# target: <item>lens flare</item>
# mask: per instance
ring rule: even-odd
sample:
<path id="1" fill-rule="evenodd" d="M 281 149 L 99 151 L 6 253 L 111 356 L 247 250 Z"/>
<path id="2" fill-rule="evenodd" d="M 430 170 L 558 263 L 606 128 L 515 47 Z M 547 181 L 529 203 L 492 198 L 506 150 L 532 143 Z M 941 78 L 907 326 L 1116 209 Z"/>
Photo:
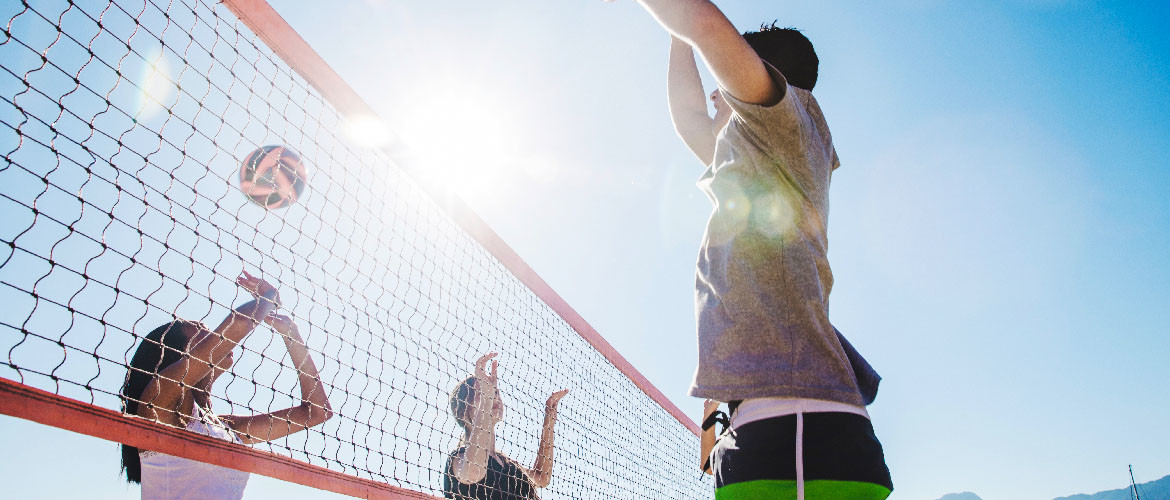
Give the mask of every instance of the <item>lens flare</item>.
<path id="1" fill-rule="evenodd" d="M 708 228 L 708 236 L 713 244 L 719 245 L 727 243 L 745 231 L 752 231 L 769 238 L 780 238 L 792 233 L 797 228 L 800 215 L 799 203 L 796 194 L 789 189 L 782 188 L 760 189 L 756 186 L 744 186 L 734 182 L 725 182 L 720 185 L 719 203 L 716 209 L 716 215 L 710 222 Z"/>
<path id="2" fill-rule="evenodd" d="M 346 137 L 357 145 L 368 148 L 380 148 L 391 145 L 397 139 L 383 119 L 373 115 L 363 114 L 350 117 L 345 121 L 344 130 Z"/>
<path id="3" fill-rule="evenodd" d="M 404 151 L 421 174 L 454 191 L 466 200 L 499 203 L 521 194 L 516 176 L 537 174 L 548 166 L 533 158 L 524 145 L 524 141 L 535 134 L 509 103 L 521 99 L 510 95 L 509 89 L 490 86 L 461 85 L 459 78 L 441 78 L 425 92 L 394 110 L 395 128 L 400 134 Z"/>
<path id="4" fill-rule="evenodd" d="M 741 189 L 737 185 L 729 184 L 721 188 L 721 192 L 715 216 L 710 220 L 708 227 L 708 237 L 714 245 L 722 245 L 728 243 L 747 228 L 752 210 L 752 199 Z"/>
<path id="5" fill-rule="evenodd" d="M 177 96 L 177 87 L 172 77 L 173 73 L 171 65 L 160 48 L 149 53 L 145 59 L 142 73 L 137 82 L 139 89 L 138 119 L 147 119 L 157 115 L 163 111 L 172 107 Z"/>
<path id="6" fill-rule="evenodd" d="M 753 208 L 751 214 L 751 226 L 764 235 L 773 238 L 781 237 L 793 231 L 796 227 L 797 213 L 791 198 L 785 190 L 780 192 L 763 194 L 756 197 L 753 202 Z"/>

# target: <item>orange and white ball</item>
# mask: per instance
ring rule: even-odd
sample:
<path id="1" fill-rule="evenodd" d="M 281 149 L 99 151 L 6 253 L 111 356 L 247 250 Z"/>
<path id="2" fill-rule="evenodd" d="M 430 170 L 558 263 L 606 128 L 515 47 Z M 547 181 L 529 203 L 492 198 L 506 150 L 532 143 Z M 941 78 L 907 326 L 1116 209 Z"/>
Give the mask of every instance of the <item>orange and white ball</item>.
<path id="1" fill-rule="evenodd" d="M 253 202 L 267 209 L 283 208 L 295 203 L 303 194 L 307 185 L 307 175 L 305 167 L 298 154 L 289 147 L 281 145 L 267 145 L 252 151 L 241 164 L 239 175 L 239 189 Z"/>

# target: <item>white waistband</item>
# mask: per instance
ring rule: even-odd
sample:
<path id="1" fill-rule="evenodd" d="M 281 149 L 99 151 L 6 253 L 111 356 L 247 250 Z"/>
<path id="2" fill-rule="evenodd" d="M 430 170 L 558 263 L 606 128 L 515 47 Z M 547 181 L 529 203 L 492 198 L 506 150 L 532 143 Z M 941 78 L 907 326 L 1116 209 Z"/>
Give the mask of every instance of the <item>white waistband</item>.
<path id="1" fill-rule="evenodd" d="M 770 418 L 803 413 L 834 412 L 850 413 L 862 416 L 869 420 L 869 416 L 865 408 L 844 403 L 810 399 L 775 397 L 768 398 L 756 398 L 744 400 L 739 406 L 731 417 L 732 427 L 738 427 L 756 421 Z"/>

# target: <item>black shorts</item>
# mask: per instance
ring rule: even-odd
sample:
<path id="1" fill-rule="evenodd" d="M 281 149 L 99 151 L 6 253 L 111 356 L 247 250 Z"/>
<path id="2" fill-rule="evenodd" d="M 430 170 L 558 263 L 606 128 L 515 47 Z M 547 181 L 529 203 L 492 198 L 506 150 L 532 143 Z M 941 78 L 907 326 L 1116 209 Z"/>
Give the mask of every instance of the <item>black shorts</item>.
<path id="1" fill-rule="evenodd" d="M 716 500 L 759 499 L 833 499 L 882 500 L 892 492 L 893 486 L 881 446 L 868 419 L 852 413 L 822 412 L 793 414 L 756 421 L 732 428 L 719 437 L 712 452 L 712 465 L 716 478 Z"/>

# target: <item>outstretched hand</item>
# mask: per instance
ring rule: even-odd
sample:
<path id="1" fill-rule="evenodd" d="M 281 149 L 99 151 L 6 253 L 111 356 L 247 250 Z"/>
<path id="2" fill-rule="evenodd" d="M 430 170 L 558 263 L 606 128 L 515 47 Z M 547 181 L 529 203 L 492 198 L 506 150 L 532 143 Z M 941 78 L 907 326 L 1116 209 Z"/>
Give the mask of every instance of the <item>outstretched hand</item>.
<path id="1" fill-rule="evenodd" d="M 490 409 L 494 404 L 497 393 L 498 379 L 498 361 L 494 359 L 499 353 L 491 352 L 482 356 L 476 361 L 474 374 L 476 381 L 475 401 L 472 403 L 478 407 L 484 407 Z M 488 367 L 489 361 L 491 367 L 489 372 Z"/>
<path id="2" fill-rule="evenodd" d="M 290 338 L 299 339 L 299 331 L 296 324 L 291 317 L 273 312 L 268 315 L 264 318 L 264 322 L 274 329 L 278 333 Z"/>
<path id="3" fill-rule="evenodd" d="M 240 275 L 235 282 L 250 293 L 257 299 L 263 299 L 272 302 L 275 306 L 279 307 L 280 303 L 279 294 L 276 288 L 261 278 L 250 275 L 246 270 L 242 270 Z"/>
<path id="4" fill-rule="evenodd" d="M 495 387 L 498 381 L 498 361 L 494 359 L 499 353 L 491 352 L 482 356 L 476 361 L 474 375 L 478 384 L 483 384 Z M 491 365 L 490 373 L 487 368 L 489 360 Z M 484 386 L 481 386 L 476 388 L 484 391 Z"/>
<path id="5" fill-rule="evenodd" d="M 546 413 L 556 416 L 559 402 L 569 391 L 568 389 L 562 389 L 551 394 L 546 402 Z"/>

